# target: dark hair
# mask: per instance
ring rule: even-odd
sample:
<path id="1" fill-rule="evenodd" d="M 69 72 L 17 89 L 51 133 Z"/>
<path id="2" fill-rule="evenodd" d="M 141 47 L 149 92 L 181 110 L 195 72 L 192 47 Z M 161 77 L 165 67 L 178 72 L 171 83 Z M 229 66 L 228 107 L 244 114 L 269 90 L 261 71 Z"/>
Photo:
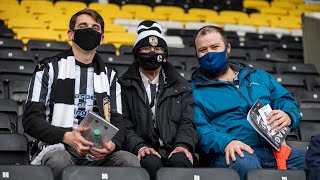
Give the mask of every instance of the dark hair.
<path id="1" fill-rule="evenodd" d="M 78 12 L 72 16 L 70 20 L 69 27 L 70 30 L 74 30 L 77 17 L 83 14 L 85 14 L 89 15 L 94 18 L 97 23 L 101 25 L 101 31 L 103 34 L 104 30 L 104 21 L 100 14 L 94 10 L 86 8 L 87 9 L 84 9 Z"/>
<path id="2" fill-rule="evenodd" d="M 208 26 L 205 26 L 201 28 L 195 33 L 194 40 L 194 47 L 196 48 L 195 42 L 196 38 L 204 36 L 210 33 L 211 33 L 215 32 L 220 34 L 223 41 L 226 46 L 227 46 L 227 40 L 226 33 L 220 28 L 216 26 L 210 25 L 206 25 Z"/>

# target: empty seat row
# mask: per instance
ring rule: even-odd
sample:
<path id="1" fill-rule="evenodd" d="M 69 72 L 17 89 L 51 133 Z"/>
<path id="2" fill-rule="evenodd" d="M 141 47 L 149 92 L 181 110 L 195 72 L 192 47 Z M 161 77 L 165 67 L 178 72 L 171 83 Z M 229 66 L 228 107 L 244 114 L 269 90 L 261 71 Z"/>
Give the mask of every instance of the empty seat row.
<path id="1" fill-rule="evenodd" d="M 150 178 L 146 170 L 142 168 L 134 167 L 103 167 L 81 166 L 69 166 L 63 169 L 62 180 L 71 180 L 78 179 L 76 180 L 97 179 L 104 179 L 121 180 L 125 179 L 138 180 L 149 180 Z M 193 179 L 197 180 L 204 179 L 218 180 L 222 179 L 235 180 L 240 180 L 239 175 L 233 169 L 225 168 L 162 168 L 157 171 L 156 180 L 178 180 Z M 29 165 L 11 166 L 7 166 L 1 165 L 0 169 L 3 179 L 27 180 L 31 180 L 35 179 L 40 180 L 53 180 L 53 175 L 51 170 L 45 166 L 33 166 Z M 261 180 L 277 179 L 306 180 L 306 173 L 302 170 L 287 170 L 285 171 L 281 170 L 259 169 L 253 169 L 248 171 L 246 180 L 256 180 L 257 178 Z"/>

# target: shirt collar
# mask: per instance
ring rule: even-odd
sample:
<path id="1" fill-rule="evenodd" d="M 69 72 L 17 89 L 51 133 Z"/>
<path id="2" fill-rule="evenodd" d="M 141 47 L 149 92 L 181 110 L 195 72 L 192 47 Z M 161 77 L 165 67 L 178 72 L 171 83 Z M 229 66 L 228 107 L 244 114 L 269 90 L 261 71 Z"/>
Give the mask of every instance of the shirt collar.
<path id="1" fill-rule="evenodd" d="M 139 70 L 142 81 L 145 86 L 149 84 L 154 84 L 158 85 L 159 83 L 159 74 L 154 80 L 150 81 L 140 70 L 139 68 Z"/>

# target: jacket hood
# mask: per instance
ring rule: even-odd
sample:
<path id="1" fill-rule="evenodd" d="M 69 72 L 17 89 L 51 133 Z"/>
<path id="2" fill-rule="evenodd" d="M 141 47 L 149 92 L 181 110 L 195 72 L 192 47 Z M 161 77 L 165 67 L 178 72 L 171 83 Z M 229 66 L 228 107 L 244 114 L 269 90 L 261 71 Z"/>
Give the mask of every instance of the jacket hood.
<path id="1" fill-rule="evenodd" d="M 224 82 L 219 81 L 215 79 L 211 79 L 206 76 L 201 68 L 199 66 L 192 74 L 192 82 L 193 84 L 203 86 L 207 85 L 211 85 L 215 84 L 217 85 L 219 84 L 223 84 Z M 244 78 L 251 73 L 256 71 L 257 70 L 245 64 L 236 62 L 231 62 L 229 63 L 232 69 L 232 67 L 239 69 L 239 80 L 243 79 Z"/>
<path id="2" fill-rule="evenodd" d="M 120 78 L 121 85 L 128 86 L 130 86 L 131 85 L 130 80 L 141 80 L 139 69 L 139 63 L 136 61 L 132 63 L 129 68 Z M 162 68 L 164 71 L 166 78 L 166 82 L 169 86 L 171 84 L 182 77 L 169 62 L 167 62 L 162 64 Z"/>

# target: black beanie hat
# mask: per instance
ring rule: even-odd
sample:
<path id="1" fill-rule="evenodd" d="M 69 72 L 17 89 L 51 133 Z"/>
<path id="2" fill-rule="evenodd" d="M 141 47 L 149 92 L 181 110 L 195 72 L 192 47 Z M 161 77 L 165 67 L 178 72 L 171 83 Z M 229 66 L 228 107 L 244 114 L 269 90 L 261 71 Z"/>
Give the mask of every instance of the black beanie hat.
<path id="1" fill-rule="evenodd" d="M 140 48 L 147 46 L 161 47 L 165 49 L 165 58 L 167 58 L 168 54 L 168 48 L 166 42 L 161 34 L 162 29 L 160 25 L 156 22 L 155 21 L 145 20 L 138 25 L 137 30 L 138 36 L 134 44 L 134 46 L 132 52 L 134 54 L 134 58 L 136 59 Z"/>

